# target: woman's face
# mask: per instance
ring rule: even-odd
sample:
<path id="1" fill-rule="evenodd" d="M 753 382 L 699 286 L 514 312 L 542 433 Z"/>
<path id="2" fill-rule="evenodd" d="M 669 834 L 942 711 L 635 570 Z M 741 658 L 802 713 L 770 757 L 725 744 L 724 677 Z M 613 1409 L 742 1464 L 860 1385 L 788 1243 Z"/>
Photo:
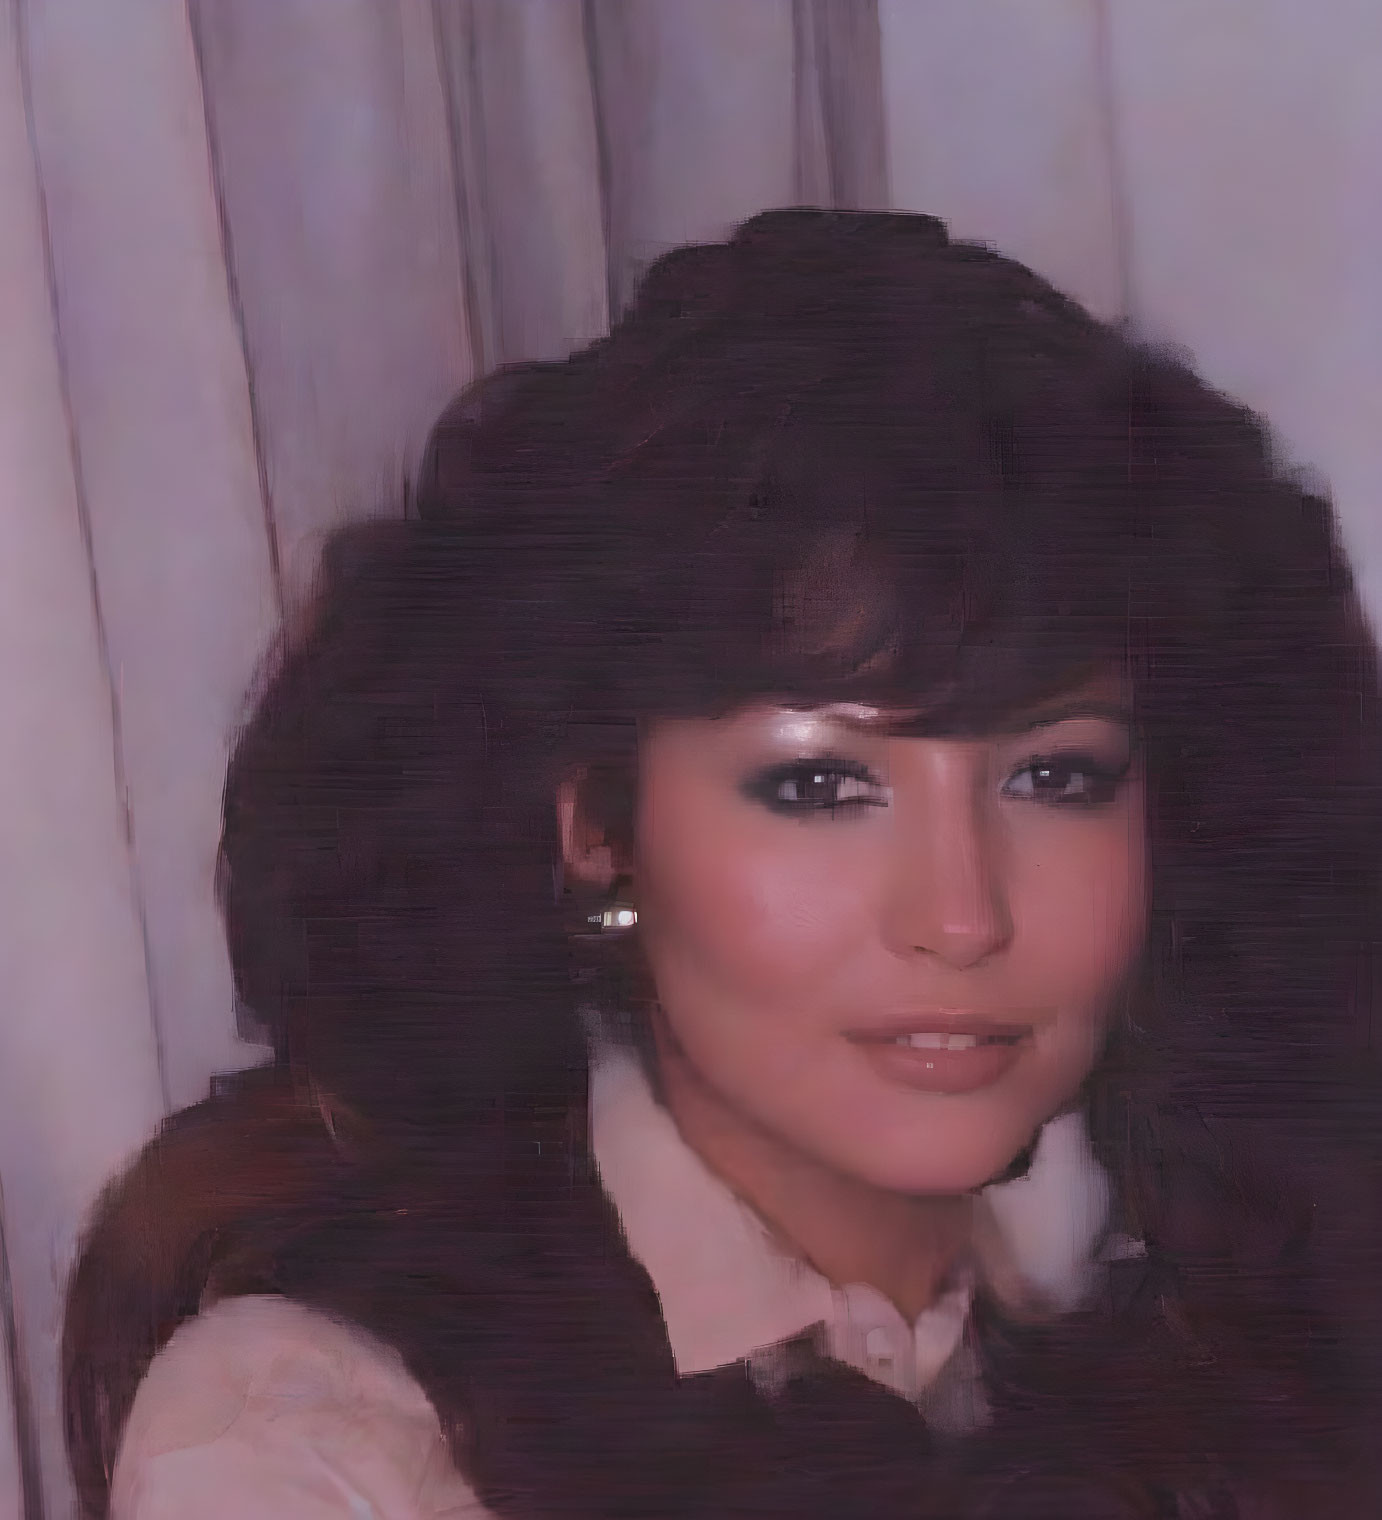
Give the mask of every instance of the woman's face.
<path id="1" fill-rule="evenodd" d="M 641 939 L 660 1000 L 659 1040 L 723 1114 L 833 1172 L 890 1190 L 923 1194 L 970 1191 L 1002 1173 L 1044 1122 L 1075 1096 L 1098 1054 L 1111 1007 L 1141 950 L 1146 907 L 1143 785 L 1118 683 L 1097 684 L 1025 716 L 1010 731 L 974 740 L 895 737 L 882 714 L 866 708 L 753 708 L 724 719 L 667 721 L 650 728 L 641 746 L 634 882 Z"/>

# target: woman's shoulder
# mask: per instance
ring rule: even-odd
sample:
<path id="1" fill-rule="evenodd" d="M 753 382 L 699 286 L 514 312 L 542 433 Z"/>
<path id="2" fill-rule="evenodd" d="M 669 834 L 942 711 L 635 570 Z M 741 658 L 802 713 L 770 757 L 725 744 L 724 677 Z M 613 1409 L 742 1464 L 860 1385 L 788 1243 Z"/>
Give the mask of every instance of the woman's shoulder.
<path id="1" fill-rule="evenodd" d="M 359 1328 L 279 1297 L 252 1296 L 223 1300 L 180 1327 L 154 1360 L 136 1394 L 123 1437 L 112 1483 L 111 1520 L 248 1520 L 458 1520 L 487 1514 L 451 1462 L 433 1406 L 394 1350 Z"/>

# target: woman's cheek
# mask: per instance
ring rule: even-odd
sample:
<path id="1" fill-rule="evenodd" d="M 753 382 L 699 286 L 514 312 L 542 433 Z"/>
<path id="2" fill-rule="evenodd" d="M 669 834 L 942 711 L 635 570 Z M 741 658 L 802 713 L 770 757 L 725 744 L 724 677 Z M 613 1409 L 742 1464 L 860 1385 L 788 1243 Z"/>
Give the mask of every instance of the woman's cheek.
<path id="1" fill-rule="evenodd" d="M 851 852 L 808 840 L 808 847 L 785 850 L 780 847 L 745 853 L 738 861 L 735 886 L 740 922 L 732 940 L 741 954 L 746 983 L 759 986 L 766 996 L 805 986 L 819 988 L 861 940 L 870 894 L 866 875 Z"/>
<path id="2" fill-rule="evenodd" d="M 762 823 L 744 810 L 728 815 L 723 808 L 686 806 L 675 819 L 650 817 L 640 866 L 647 898 L 648 931 L 657 940 L 700 957 L 742 995 L 772 999 L 818 982 L 862 932 L 868 901 L 867 868 L 856 841 L 829 837 L 825 830 L 769 816 Z"/>
<path id="3" fill-rule="evenodd" d="M 1121 818 L 1090 830 L 1082 819 L 1066 822 L 1067 837 L 1027 859 L 1013 903 L 1023 963 L 1045 983 L 1054 1000 L 1073 1010 L 1102 1004 L 1140 950 L 1146 915 L 1143 847 L 1134 829 Z"/>

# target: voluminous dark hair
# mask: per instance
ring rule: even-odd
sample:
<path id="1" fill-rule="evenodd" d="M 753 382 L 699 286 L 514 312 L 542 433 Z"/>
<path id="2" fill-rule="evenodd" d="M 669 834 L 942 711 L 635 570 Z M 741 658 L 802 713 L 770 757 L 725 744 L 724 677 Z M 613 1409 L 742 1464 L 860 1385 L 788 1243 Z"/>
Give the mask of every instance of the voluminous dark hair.
<path id="1" fill-rule="evenodd" d="M 64 1352 L 70 1453 L 88 1514 L 103 1514 L 110 1469 L 137 1382 L 175 1327 L 217 1295 L 275 1292 L 362 1325 L 398 1350 L 434 1403 L 458 1464 L 501 1516 L 1336 1516 L 1382 1514 L 1374 1453 L 1382 1402 L 1382 1230 L 1375 974 L 1382 839 L 1382 740 L 1374 650 L 1328 504 L 1278 462 L 1262 423 L 1163 352 L 1096 320 L 1024 268 L 922 216 L 797 210 L 755 216 L 727 242 L 665 255 L 610 336 L 564 362 L 506 370 L 468 391 L 439 422 L 408 514 L 340 530 L 325 552 L 318 596 L 285 636 L 229 767 L 219 881 L 239 993 L 272 1035 L 274 1059 L 173 1118 L 99 1203 L 71 1285 Z M 1128 675 L 1147 773 L 1152 895 L 1145 973 L 1087 1087 L 1091 1128 L 1123 1221 L 1147 1255 L 1115 1265 L 1092 1305 L 1046 1324 L 1017 1324 L 984 1299 L 975 1318 L 993 1421 L 974 1437 L 941 1440 L 904 1401 L 830 1365 L 770 1398 L 733 1373 L 677 1378 L 651 1285 L 629 1254 L 588 1152 L 584 1007 L 596 985 L 557 892 L 556 782 L 582 772 L 612 831 L 631 827 L 638 725 L 662 716 L 725 713 L 750 700 L 863 700 L 921 710 L 918 732 L 984 732 L 1005 715 L 1110 666 Z"/>

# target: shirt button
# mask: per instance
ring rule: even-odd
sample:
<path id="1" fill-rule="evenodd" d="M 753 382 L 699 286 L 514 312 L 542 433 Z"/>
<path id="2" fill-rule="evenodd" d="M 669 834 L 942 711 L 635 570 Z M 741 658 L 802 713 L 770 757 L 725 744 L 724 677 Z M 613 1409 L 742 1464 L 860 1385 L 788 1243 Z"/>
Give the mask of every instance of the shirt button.
<path id="1" fill-rule="evenodd" d="M 869 1331 L 865 1338 L 865 1352 L 871 1362 L 880 1365 L 891 1365 L 894 1359 L 894 1354 L 890 1337 L 886 1329 L 880 1327 Z"/>

